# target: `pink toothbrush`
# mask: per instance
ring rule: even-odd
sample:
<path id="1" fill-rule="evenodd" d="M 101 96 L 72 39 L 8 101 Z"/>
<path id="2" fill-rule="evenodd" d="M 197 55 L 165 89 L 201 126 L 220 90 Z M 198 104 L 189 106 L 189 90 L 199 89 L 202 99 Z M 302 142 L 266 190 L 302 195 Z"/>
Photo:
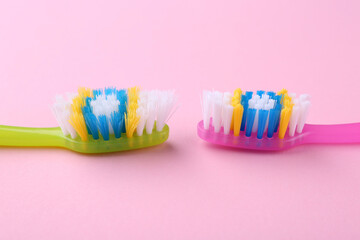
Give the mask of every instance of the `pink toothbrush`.
<path id="1" fill-rule="evenodd" d="M 356 143 L 360 143 L 360 123 L 343 124 L 335 125 L 323 125 L 305 124 L 310 105 L 310 97 L 307 95 L 301 95 L 297 99 L 295 94 L 288 94 L 286 90 L 282 90 L 277 95 L 273 92 L 257 91 L 255 95 L 251 92 L 246 92 L 243 96 L 240 89 L 236 89 L 234 94 L 211 91 L 204 91 L 202 104 L 203 108 L 203 120 L 198 123 L 197 130 L 198 136 L 202 139 L 213 144 L 240 149 L 248 149 L 266 151 L 274 151 L 285 150 L 303 144 L 315 144 Z"/>

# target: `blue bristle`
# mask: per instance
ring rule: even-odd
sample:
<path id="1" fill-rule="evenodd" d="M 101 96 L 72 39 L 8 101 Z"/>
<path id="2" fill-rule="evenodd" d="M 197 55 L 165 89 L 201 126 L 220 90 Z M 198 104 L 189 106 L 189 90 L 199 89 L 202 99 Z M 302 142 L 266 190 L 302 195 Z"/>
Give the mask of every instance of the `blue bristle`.
<path id="1" fill-rule="evenodd" d="M 249 91 L 246 91 L 245 95 L 242 95 L 241 102 L 241 104 L 244 108 L 242 119 L 241 127 L 240 129 L 241 131 L 245 131 L 247 119 L 248 109 L 248 101 L 252 98 L 253 92 Z"/>
<path id="2" fill-rule="evenodd" d="M 105 141 L 109 140 L 109 125 L 107 119 L 105 115 L 99 115 L 98 118 L 98 128 L 102 136 Z"/>
<path id="3" fill-rule="evenodd" d="M 105 89 L 105 93 L 106 97 L 107 95 L 116 94 L 116 90 L 117 91 L 115 87 L 108 87 L 106 88 Z"/>
<path id="4" fill-rule="evenodd" d="M 126 102 L 120 102 L 119 108 L 119 112 L 126 113 L 127 111 Z"/>
<path id="5" fill-rule="evenodd" d="M 121 131 L 122 133 L 126 133 L 125 120 L 123 120 L 121 126 Z M 125 119 L 125 115 L 126 111 L 122 114 L 123 119 Z"/>
<path id="6" fill-rule="evenodd" d="M 245 129 L 246 123 L 246 119 L 248 107 L 248 100 L 249 100 L 246 95 L 242 95 L 241 101 L 241 105 L 242 105 L 244 109 L 243 112 L 241 126 L 241 131 L 244 131 Z"/>
<path id="7" fill-rule="evenodd" d="M 83 114 L 87 130 L 90 135 L 93 135 L 93 139 L 99 139 L 99 131 L 105 141 L 110 139 L 109 125 L 109 121 L 114 131 L 115 138 L 120 138 L 122 133 L 126 133 L 125 124 L 124 113 L 126 113 L 126 104 L 128 100 L 127 91 L 124 89 L 118 90 L 114 87 L 108 87 L 104 89 L 93 89 L 93 98 L 87 97 L 85 100 L 85 105 L 82 109 Z M 119 107 L 119 111 L 112 113 L 109 120 L 105 115 L 101 115 L 97 117 L 93 114 L 92 109 L 90 104 L 91 100 L 96 99 L 100 95 L 104 95 L 102 94 L 108 95 L 115 94 L 120 103 Z"/>
<path id="8" fill-rule="evenodd" d="M 269 119 L 268 131 L 267 135 L 270 139 L 272 137 L 275 132 L 277 132 L 277 130 L 279 123 L 281 111 L 282 106 L 279 102 L 279 104 L 276 104 L 275 108 L 270 110 Z"/>
<path id="9" fill-rule="evenodd" d="M 279 131 L 278 130 L 279 122 L 280 122 L 280 118 L 281 114 L 282 106 L 281 104 L 278 104 L 275 109 L 276 109 L 276 123 L 275 132 Z"/>
<path id="10" fill-rule="evenodd" d="M 128 102 L 127 101 L 127 94 L 126 90 L 122 89 L 123 90 L 117 90 L 116 95 L 118 100 L 122 103 Z"/>
<path id="11" fill-rule="evenodd" d="M 247 99 L 250 100 L 252 98 L 253 94 L 253 92 L 251 91 L 246 91 L 245 96 L 246 94 Z"/>
<path id="12" fill-rule="evenodd" d="M 271 109 L 269 115 L 269 122 L 268 126 L 267 137 L 269 138 L 273 137 L 274 132 L 276 124 L 277 109 L 273 108 L 275 109 Z"/>
<path id="13" fill-rule="evenodd" d="M 90 97 L 86 97 L 85 102 L 86 100 L 86 106 L 90 107 L 90 101 L 93 99 Z"/>
<path id="14" fill-rule="evenodd" d="M 122 89 L 123 90 L 117 90 L 116 96 L 120 103 L 119 108 L 119 112 L 122 117 L 123 118 L 124 118 L 124 114 L 127 113 L 126 106 L 128 99 L 127 93 L 126 90 Z M 125 121 L 122 121 L 121 130 L 122 133 L 124 133 L 126 132 L 125 127 Z"/>
<path id="15" fill-rule="evenodd" d="M 268 116 L 269 110 L 266 110 L 260 109 L 259 112 L 258 128 L 257 137 L 258 139 L 262 139 L 263 137 L 264 132 Z"/>
<path id="16" fill-rule="evenodd" d="M 94 99 L 96 99 L 98 96 L 103 94 L 103 89 L 94 89 L 93 92 Z"/>
<path id="17" fill-rule="evenodd" d="M 274 99 L 274 98 L 276 94 L 275 92 L 270 91 L 266 93 L 268 94 L 266 95 L 268 95 L 270 99 Z"/>
<path id="18" fill-rule="evenodd" d="M 262 95 L 266 92 L 263 90 L 258 90 L 256 94 L 261 97 L 262 97 Z"/>
<path id="19" fill-rule="evenodd" d="M 116 138 L 120 138 L 123 131 L 122 127 L 123 125 L 124 120 L 124 116 L 118 112 L 113 112 L 112 114 L 111 112 L 111 117 L 110 122 L 112 127 L 114 131 L 114 134 Z"/>
<path id="20" fill-rule="evenodd" d="M 280 117 L 282 106 L 281 102 L 282 96 L 283 95 L 276 95 L 275 98 L 276 104 L 275 108 L 277 109 L 276 123 L 275 125 L 274 132 L 277 132 L 278 131 L 278 127 L 280 122 Z"/>
<path id="21" fill-rule="evenodd" d="M 89 127 L 86 121 L 86 115 L 89 113 L 91 113 L 91 108 L 87 105 L 81 108 L 84 118 L 85 122 L 85 123 L 87 130 L 88 134 L 92 135 L 91 129 Z"/>
<path id="22" fill-rule="evenodd" d="M 94 140 L 99 139 L 98 126 L 98 122 L 96 117 L 93 113 L 89 112 L 85 114 L 84 115 L 85 122 L 93 137 Z"/>
<path id="23" fill-rule="evenodd" d="M 275 100 L 277 104 L 281 104 L 282 95 L 277 95 L 274 97 L 274 101 Z"/>
<path id="24" fill-rule="evenodd" d="M 250 137 L 252 132 L 252 129 L 256 113 L 257 110 L 252 108 L 249 108 L 247 112 L 249 113 L 247 113 L 246 124 L 246 128 L 245 135 L 248 137 Z"/>

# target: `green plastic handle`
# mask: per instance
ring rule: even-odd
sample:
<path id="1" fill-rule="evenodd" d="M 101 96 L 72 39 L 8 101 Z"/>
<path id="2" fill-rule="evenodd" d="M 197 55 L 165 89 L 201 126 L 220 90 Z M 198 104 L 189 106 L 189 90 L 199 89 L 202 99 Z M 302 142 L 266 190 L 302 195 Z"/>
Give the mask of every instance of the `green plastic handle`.
<path id="1" fill-rule="evenodd" d="M 115 135 L 110 135 L 110 139 L 106 141 L 102 139 L 95 140 L 89 137 L 89 141 L 84 142 L 79 137 L 73 139 L 64 135 L 59 127 L 49 128 L 39 128 L 17 127 L 0 125 L 0 146 L 27 147 L 60 147 L 83 153 L 100 153 L 124 151 L 148 147 L 160 144 L 166 141 L 169 135 L 169 128 L 166 124 L 162 131 L 156 131 L 155 128 L 151 134 L 146 134 L 145 130 L 142 136 L 138 136 L 135 134 L 132 138 L 127 138 L 124 132 L 120 138 L 115 138 Z"/>
<path id="2" fill-rule="evenodd" d="M 13 146 L 36 147 L 64 147 L 64 138 L 61 130 L 59 127 L 49 128 L 34 128 L 22 127 L 8 126 L 0 125 L 0 146 Z"/>

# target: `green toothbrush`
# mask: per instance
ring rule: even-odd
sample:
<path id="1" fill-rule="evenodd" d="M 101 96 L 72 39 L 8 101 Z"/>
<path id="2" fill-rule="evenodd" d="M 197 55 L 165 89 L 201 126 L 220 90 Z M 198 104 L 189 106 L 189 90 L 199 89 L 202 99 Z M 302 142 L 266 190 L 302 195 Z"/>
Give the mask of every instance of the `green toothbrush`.
<path id="1" fill-rule="evenodd" d="M 51 108 L 60 126 L 52 128 L 35 128 L 8 126 L 0 125 L 0 146 L 23 147 L 60 147 L 82 153 L 102 153 L 124 151 L 154 146 L 163 143 L 168 139 L 169 133 L 169 127 L 165 124 L 172 112 L 175 101 L 175 96 L 174 91 L 142 91 L 137 87 L 119 90 L 115 88 L 111 87 L 109 88 L 92 90 L 85 88 L 79 88 L 78 94 L 68 94 L 67 99 L 62 96 L 57 96 L 55 102 Z"/>

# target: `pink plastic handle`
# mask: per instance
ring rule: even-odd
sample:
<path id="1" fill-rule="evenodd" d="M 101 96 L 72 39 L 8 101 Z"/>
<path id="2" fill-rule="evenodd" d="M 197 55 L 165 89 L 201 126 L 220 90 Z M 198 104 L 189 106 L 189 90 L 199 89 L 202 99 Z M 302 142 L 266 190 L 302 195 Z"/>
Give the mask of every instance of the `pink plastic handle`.
<path id="1" fill-rule="evenodd" d="M 309 143 L 360 143 L 360 123 L 352 123 L 348 124 L 328 125 L 320 125 L 306 124 L 303 132 L 310 133 L 309 135 L 305 136 L 304 142 Z"/>
<path id="2" fill-rule="evenodd" d="M 257 139 L 256 133 L 249 137 L 245 136 L 244 132 L 240 132 L 240 136 L 234 136 L 232 133 L 225 135 L 222 129 L 216 133 L 214 131 L 214 127 L 210 125 L 210 129 L 204 129 L 203 121 L 200 121 L 197 128 L 198 136 L 202 139 L 213 144 L 242 149 L 250 149 L 264 151 L 274 151 L 285 150 L 303 144 L 309 144 L 324 143 L 322 144 L 360 143 L 360 123 L 343 124 L 335 125 L 321 125 L 305 124 L 303 131 L 299 134 L 297 133 L 293 136 L 285 135 L 284 139 L 278 138 L 277 133 L 271 138 L 267 138 L 266 133 L 262 139 Z"/>

